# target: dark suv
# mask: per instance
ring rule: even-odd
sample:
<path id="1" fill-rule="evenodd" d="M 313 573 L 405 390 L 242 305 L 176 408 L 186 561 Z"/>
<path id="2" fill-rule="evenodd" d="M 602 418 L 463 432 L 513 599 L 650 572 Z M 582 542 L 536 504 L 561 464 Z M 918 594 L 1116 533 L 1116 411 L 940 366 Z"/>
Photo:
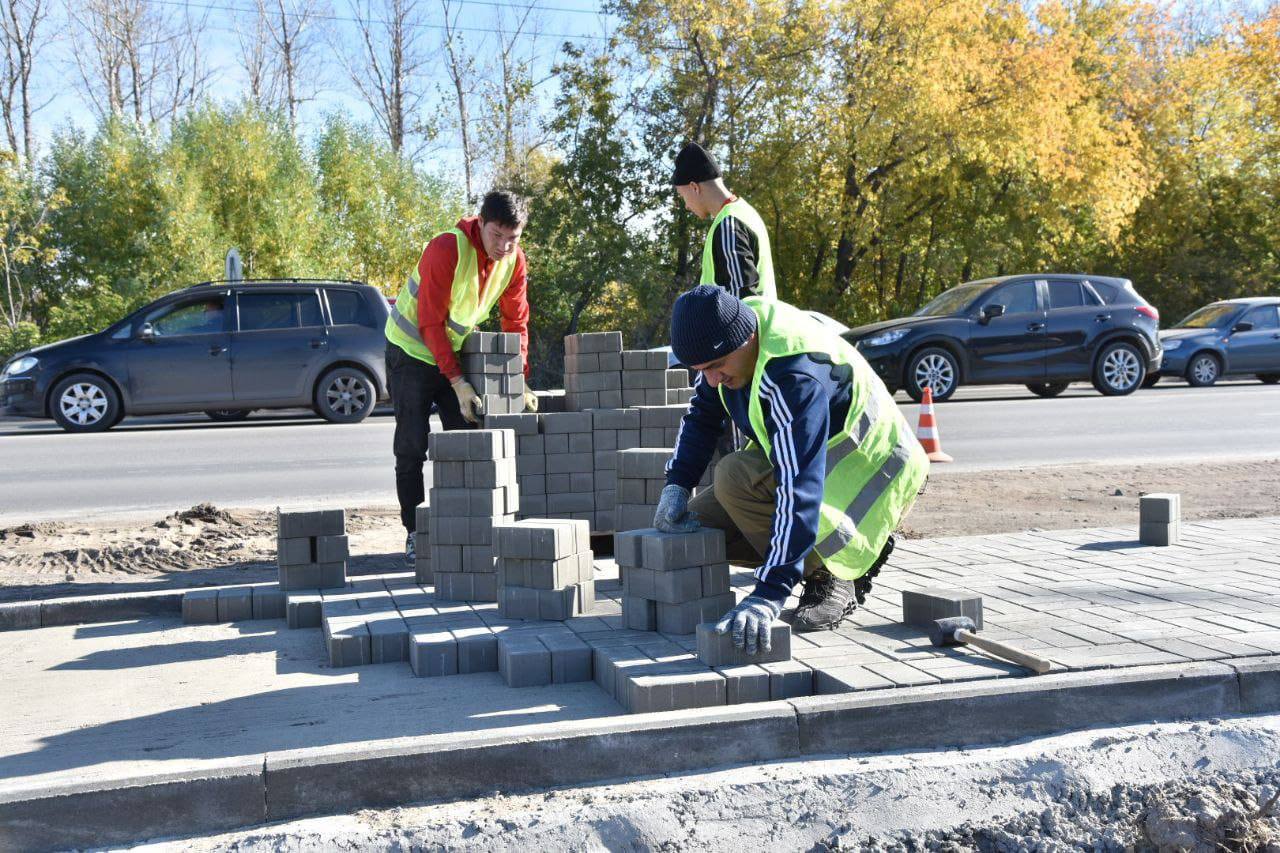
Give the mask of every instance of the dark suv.
<path id="1" fill-rule="evenodd" d="M 1159 370 L 1162 354 L 1158 338 L 1158 311 L 1137 293 L 1129 280 L 1070 274 L 1038 274 L 1001 277 L 962 284 L 943 293 L 909 317 L 849 329 L 842 337 L 854 344 L 892 390 L 903 389 L 917 402 L 928 385 L 936 401 L 948 399 L 961 384 L 1023 384 L 1040 397 L 1058 396 L 1072 381 L 1090 381 L 1104 395 L 1127 395 L 1141 386 L 1148 372 Z"/>
<path id="2" fill-rule="evenodd" d="M 18 353 L 6 362 L 0 378 L 0 414 L 52 418 L 68 432 L 108 430 L 126 415 L 203 411 L 215 420 L 238 420 L 261 408 L 311 407 L 324 418 L 341 424 L 362 421 L 386 393 L 383 329 L 389 310 L 379 290 L 359 282 L 285 279 L 203 283 L 163 297 L 103 331 Z"/>

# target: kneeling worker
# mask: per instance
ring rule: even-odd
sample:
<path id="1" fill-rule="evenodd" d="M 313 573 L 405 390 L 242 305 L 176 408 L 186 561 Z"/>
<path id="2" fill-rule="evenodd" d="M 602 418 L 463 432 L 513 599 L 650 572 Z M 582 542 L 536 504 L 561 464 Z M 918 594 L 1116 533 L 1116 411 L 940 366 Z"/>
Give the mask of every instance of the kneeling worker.
<path id="1" fill-rule="evenodd" d="M 430 240 L 397 299 L 385 326 L 388 386 L 393 400 L 396 425 L 393 443 L 397 493 L 403 525 L 407 531 L 406 563 L 414 565 L 415 510 L 425 497 L 423 473 L 432 407 L 437 406 L 444 430 L 476 427 L 483 412 L 481 398 L 463 375 L 456 353 L 473 330 L 498 306 L 503 332 L 520 334 L 524 374 L 528 376 L 528 304 L 525 255 L 518 244 L 527 220 L 527 202 L 507 191 L 493 191 L 484 196 L 478 217 L 464 217 L 453 227 Z M 536 411 L 536 395 L 526 387 L 525 407 Z"/>
<path id="2" fill-rule="evenodd" d="M 679 297 L 672 312 L 671 341 L 676 357 L 699 372 L 694 398 L 683 420 L 653 525 L 666 532 L 689 532 L 701 524 L 725 530 L 730 549 L 745 540 L 762 559 L 753 592 L 720 620 L 718 631 L 732 630 L 735 644 L 752 652 L 769 646 L 770 627 L 794 587 L 803 580 L 805 586 L 793 620 L 796 630 L 831 630 L 853 611 L 893 548 L 892 533 L 912 505 L 928 474 L 928 458 L 880 379 L 853 346 L 789 304 L 751 297 L 741 301 L 721 287 L 699 286 Z M 716 441 L 729 419 L 753 442 L 750 447 L 723 457 L 716 466 L 713 485 L 690 500 L 690 493 L 711 460 Z"/>

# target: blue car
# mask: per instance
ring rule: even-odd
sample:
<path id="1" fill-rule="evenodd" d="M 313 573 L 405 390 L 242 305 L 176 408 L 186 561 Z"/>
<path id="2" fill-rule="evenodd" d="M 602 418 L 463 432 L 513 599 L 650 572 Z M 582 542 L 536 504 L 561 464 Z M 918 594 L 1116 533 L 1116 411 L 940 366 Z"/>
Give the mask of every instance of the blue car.
<path id="1" fill-rule="evenodd" d="M 1252 297 L 1214 302 L 1195 311 L 1176 325 L 1159 333 L 1165 357 L 1158 374 L 1147 382 L 1151 386 L 1162 377 L 1181 377 L 1194 387 L 1208 387 L 1224 376 L 1253 375 L 1266 384 L 1280 383 L 1280 297 Z"/>

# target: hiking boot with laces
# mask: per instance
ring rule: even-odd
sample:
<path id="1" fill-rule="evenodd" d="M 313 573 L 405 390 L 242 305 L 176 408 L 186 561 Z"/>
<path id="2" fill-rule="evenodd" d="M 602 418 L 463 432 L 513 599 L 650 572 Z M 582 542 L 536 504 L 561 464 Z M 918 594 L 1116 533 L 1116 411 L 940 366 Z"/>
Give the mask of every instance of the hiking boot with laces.
<path id="1" fill-rule="evenodd" d="M 819 567 L 804 581 L 804 589 L 793 618 L 793 627 L 798 631 L 832 630 L 857 609 L 858 604 L 863 604 L 872 586 L 872 581 L 894 548 L 894 538 L 890 536 L 872 568 L 860 578 L 850 581 L 838 579 L 824 567 Z"/>
<path id="2" fill-rule="evenodd" d="M 405 550 L 405 562 L 407 567 L 411 569 L 415 569 L 416 562 L 415 534 L 411 532 L 407 534 Z"/>

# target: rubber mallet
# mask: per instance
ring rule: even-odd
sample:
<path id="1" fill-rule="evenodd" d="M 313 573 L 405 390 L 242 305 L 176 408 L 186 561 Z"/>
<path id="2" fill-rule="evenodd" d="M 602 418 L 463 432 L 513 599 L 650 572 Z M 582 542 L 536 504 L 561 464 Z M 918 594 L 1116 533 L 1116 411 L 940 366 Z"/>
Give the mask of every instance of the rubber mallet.
<path id="1" fill-rule="evenodd" d="M 969 617 L 952 617 L 934 621 L 930 627 L 930 642 L 937 647 L 951 647 L 963 645 L 969 645 L 995 656 L 1029 669 L 1038 674 L 1048 672 L 1051 667 L 1050 661 L 1010 647 L 1001 643 L 981 637 L 977 632 L 975 623 Z"/>

